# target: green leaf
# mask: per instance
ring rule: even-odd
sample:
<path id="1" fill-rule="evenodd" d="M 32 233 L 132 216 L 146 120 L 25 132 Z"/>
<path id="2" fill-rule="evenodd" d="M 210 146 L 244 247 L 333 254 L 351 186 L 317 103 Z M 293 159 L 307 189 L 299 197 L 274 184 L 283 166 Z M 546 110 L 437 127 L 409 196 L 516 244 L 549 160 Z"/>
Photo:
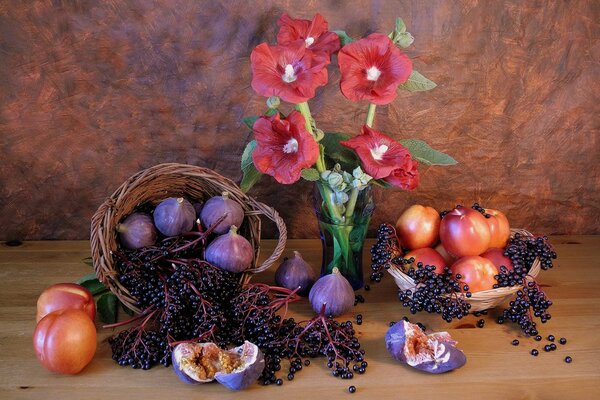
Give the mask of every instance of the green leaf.
<path id="1" fill-rule="evenodd" d="M 243 173 L 242 182 L 241 180 L 240 187 L 244 193 L 245 192 L 249 191 L 252 186 L 259 181 L 262 175 L 255 167 L 253 163 L 252 157 L 252 153 L 257 145 L 256 140 L 251 140 L 247 145 L 243 153 L 241 161 L 241 169 Z"/>
<path id="2" fill-rule="evenodd" d="M 399 142 L 409 150 L 413 158 L 422 163 L 428 165 L 438 165 L 442 166 L 449 165 L 453 165 L 457 164 L 457 160 L 446 154 L 431 148 L 428 144 L 421 140 L 413 139 L 404 139 Z"/>
<path id="3" fill-rule="evenodd" d="M 132 316 L 136 313 L 125 305 L 126 304 L 121 303 L 121 308 L 127 315 Z"/>
<path id="4" fill-rule="evenodd" d="M 398 17 L 396 18 L 395 27 L 395 32 L 402 33 L 406 32 L 406 26 L 402 18 Z"/>
<path id="5" fill-rule="evenodd" d="M 87 257 L 82 260 L 82 262 L 91 267 L 93 267 L 93 262 L 92 257 Z"/>
<path id="6" fill-rule="evenodd" d="M 118 299 L 113 293 L 106 293 L 99 298 L 97 302 L 97 309 L 101 319 L 104 323 L 109 324 L 115 323 L 117 321 Z"/>
<path id="7" fill-rule="evenodd" d="M 80 278 L 75 282 L 80 285 L 81 285 L 85 282 L 92 280 L 97 280 L 96 274 L 94 273 L 90 273 Z"/>
<path id="8" fill-rule="evenodd" d="M 381 179 L 373 179 L 369 182 L 384 188 L 389 188 L 393 186 L 393 185 L 390 184 Z"/>
<path id="9" fill-rule="evenodd" d="M 302 169 L 301 174 L 302 178 L 303 178 L 308 181 L 313 181 L 311 182 L 317 181 L 321 178 L 319 173 L 316 169 L 312 168 Z"/>
<path id="10" fill-rule="evenodd" d="M 408 32 L 401 32 L 403 33 L 398 33 L 394 39 L 394 43 L 403 48 L 408 48 L 414 41 L 414 37 Z"/>
<path id="11" fill-rule="evenodd" d="M 353 39 L 349 36 L 348 36 L 346 32 L 342 30 L 338 30 L 334 31 L 338 36 L 342 47 L 345 46 L 345 45 L 353 42 Z"/>
<path id="12" fill-rule="evenodd" d="M 325 155 L 333 161 L 333 162 L 338 163 L 346 170 L 351 171 L 359 164 L 359 160 L 355 152 L 348 148 L 340 144 L 340 141 L 344 141 L 349 139 L 353 136 L 347 133 L 338 132 L 334 133 L 326 133 L 320 143 L 325 147 Z"/>
<path id="13" fill-rule="evenodd" d="M 254 123 L 260 118 L 257 116 L 246 116 L 248 117 L 244 117 L 242 121 L 243 121 L 246 126 L 251 130 L 253 129 L 253 127 Z"/>
<path id="14" fill-rule="evenodd" d="M 108 288 L 103 284 L 96 278 L 92 279 L 86 280 L 80 283 L 80 285 L 85 287 L 90 291 L 93 296 L 95 296 L 104 292 L 108 291 Z"/>
<path id="15" fill-rule="evenodd" d="M 407 81 L 399 86 L 398 89 L 406 90 L 412 92 L 423 91 L 427 91 L 432 89 L 438 86 L 434 82 L 428 79 L 421 74 L 415 70 L 413 70 Z"/>
<path id="16" fill-rule="evenodd" d="M 279 109 L 273 108 L 268 108 L 264 115 L 267 116 L 272 116 L 276 114 L 277 114 L 278 110 Z M 258 119 L 257 117 L 256 119 Z"/>

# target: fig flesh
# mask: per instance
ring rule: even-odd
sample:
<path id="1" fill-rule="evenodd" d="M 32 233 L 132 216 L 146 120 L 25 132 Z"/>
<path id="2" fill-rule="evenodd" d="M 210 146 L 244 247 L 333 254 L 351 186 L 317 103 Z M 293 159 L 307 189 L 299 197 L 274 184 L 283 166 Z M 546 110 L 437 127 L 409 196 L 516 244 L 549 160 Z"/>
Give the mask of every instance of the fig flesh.
<path id="1" fill-rule="evenodd" d="M 185 383 L 194 384 L 201 384 L 216 380 L 223 385 L 232 390 L 242 390 L 254 383 L 263 371 L 265 366 L 263 354 L 256 345 L 246 341 L 243 345 L 229 350 L 223 350 L 213 343 L 181 343 L 174 348 L 172 355 L 173 367 L 177 376 Z"/>
<path id="2" fill-rule="evenodd" d="M 427 335 L 421 329 L 418 325 L 402 320 L 390 327 L 385 336 L 386 346 L 393 358 L 410 366 L 429 373 L 438 374 L 446 372 L 462 367 L 466 362 L 466 357 L 463 352 L 454 346 L 458 343 L 453 340 L 447 332 L 438 332 Z"/>

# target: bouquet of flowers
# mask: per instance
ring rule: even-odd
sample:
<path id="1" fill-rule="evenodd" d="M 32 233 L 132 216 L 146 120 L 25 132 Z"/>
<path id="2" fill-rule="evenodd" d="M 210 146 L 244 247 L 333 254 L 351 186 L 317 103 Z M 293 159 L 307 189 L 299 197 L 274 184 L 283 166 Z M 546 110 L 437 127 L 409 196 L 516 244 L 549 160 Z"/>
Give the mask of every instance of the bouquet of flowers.
<path id="1" fill-rule="evenodd" d="M 327 22 L 319 13 L 311 20 L 293 19 L 285 13 L 278 21 L 279 29 L 276 46 L 262 43 L 254 48 L 251 54 L 252 87 L 257 94 L 268 97 L 266 112 L 261 116 L 245 117 L 244 121 L 253 132 L 255 139 L 248 143 L 242 157 L 242 190 L 247 191 L 265 174 L 272 176 L 278 183 L 291 184 L 301 179 L 315 182 L 315 207 L 324 244 L 331 252 L 324 256 L 322 274 L 329 273 L 335 266 L 348 278 L 355 288 L 362 286 L 361 260 L 363 243 L 374 206 L 370 194 L 371 185 L 412 190 L 419 184 L 418 162 L 429 165 L 449 165 L 457 163 L 453 158 L 431 148 L 424 141 L 413 139 L 397 140 L 373 128 L 376 107 L 391 103 L 396 98 L 398 90 L 420 91 L 431 90 L 437 85 L 413 69 L 412 61 L 401 49 L 410 46 L 414 40 L 401 18 L 397 18 L 395 28 L 389 35 L 374 33 L 355 41 L 343 31 L 329 31 Z M 328 83 L 328 66 L 335 55 L 341 75 L 339 84 L 342 94 L 352 102 L 369 101 L 365 123 L 357 135 L 346 133 L 326 133 L 319 129 L 311 114 L 308 101 L 314 97 L 317 89 Z M 292 104 L 291 110 L 283 110 L 283 102 Z"/>

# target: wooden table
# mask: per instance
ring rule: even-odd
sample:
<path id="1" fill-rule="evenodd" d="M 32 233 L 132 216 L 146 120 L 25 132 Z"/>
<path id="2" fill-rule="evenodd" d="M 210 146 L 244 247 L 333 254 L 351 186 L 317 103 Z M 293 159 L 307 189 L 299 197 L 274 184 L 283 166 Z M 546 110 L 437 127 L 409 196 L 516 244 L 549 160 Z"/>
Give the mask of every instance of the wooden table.
<path id="1" fill-rule="evenodd" d="M 355 314 L 362 313 L 365 322 L 356 328 L 370 364 L 366 375 L 358 375 L 350 381 L 333 378 L 326 368 L 322 359 L 300 372 L 292 382 L 284 381 L 283 387 L 255 385 L 243 392 L 232 392 L 217 384 L 195 386 L 182 384 L 171 370 L 160 366 L 147 371 L 120 367 L 111 360 L 110 349 L 106 341 L 111 332 L 99 329 L 98 351 L 91 364 L 78 376 L 61 376 L 47 371 L 39 365 L 32 348 L 32 335 L 35 325 L 35 308 L 37 296 L 47 286 L 54 283 L 72 281 L 90 271 L 81 260 L 89 255 L 88 242 L 27 242 L 14 248 L 0 243 L 0 399 L 142 399 L 260 399 L 332 398 L 409 399 L 600 399 L 600 236 L 564 236 L 551 238 L 559 255 L 556 268 L 542 273 L 540 278 L 554 304 L 550 310 L 553 317 L 540 331 L 545 336 L 551 334 L 569 339 L 565 346 L 559 345 L 557 351 L 533 357 L 529 353 L 532 348 L 542 349 L 543 343 L 522 336 L 516 326 L 509 324 L 498 325 L 494 321 L 492 312 L 484 318 L 486 327 L 469 329 L 458 326 L 473 326 L 478 318 L 473 316 L 447 325 L 439 317 L 425 314 L 410 316 L 412 320 L 424 323 L 430 331 L 448 330 L 469 358 L 464 368 L 442 375 L 428 375 L 396 362 L 386 352 L 383 337 L 389 322 L 408 314 L 398 302 L 394 284 L 390 276 L 367 292 L 361 291 L 367 301 L 345 317 L 354 319 Z M 320 243 L 315 240 L 289 240 L 287 250 L 297 249 L 316 267 L 320 258 Z M 307 301 L 292 305 L 291 313 L 298 319 L 312 317 Z M 272 283 L 273 270 L 255 279 Z M 262 254 L 268 254 L 274 243 L 266 240 Z M 355 385 L 358 391 L 351 396 L 347 390 L 349 385 Z M 574 357 L 571 365 L 563 362 L 566 355 Z M 510 345 L 514 338 L 520 339 L 520 346 Z M 365 251 L 365 265 L 369 268 L 368 255 Z"/>

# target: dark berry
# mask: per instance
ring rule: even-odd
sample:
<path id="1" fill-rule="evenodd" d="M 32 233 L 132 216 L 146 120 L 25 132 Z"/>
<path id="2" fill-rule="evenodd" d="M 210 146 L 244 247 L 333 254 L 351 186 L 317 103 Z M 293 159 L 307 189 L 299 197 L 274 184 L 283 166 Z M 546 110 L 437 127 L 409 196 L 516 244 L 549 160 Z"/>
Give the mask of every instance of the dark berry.
<path id="1" fill-rule="evenodd" d="M 348 389 L 349 393 L 355 393 L 356 391 L 356 387 L 352 385 L 351 387 L 350 385 Z"/>
<path id="2" fill-rule="evenodd" d="M 539 341 L 543 340 L 542 339 L 541 335 L 536 335 L 534 338 L 534 340 Z"/>
<path id="3" fill-rule="evenodd" d="M 531 355 L 536 356 L 538 356 L 539 352 L 537 349 L 532 349 L 531 351 Z"/>
<path id="4" fill-rule="evenodd" d="M 515 346 L 519 345 L 519 340 L 515 339 L 512 341 L 512 345 Z"/>
<path id="5" fill-rule="evenodd" d="M 553 342 L 555 339 L 554 335 L 550 335 L 546 338 L 550 341 Z"/>
<path id="6" fill-rule="evenodd" d="M 571 363 L 572 361 L 572 357 L 570 356 L 566 356 L 568 357 L 565 357 L 564 361 L 567 363 Z"/>
<path id="7" fill-rule="evenodd" d="M 566 338 L 563 337 L 559 339 L 559 343 L 562 345 L 566 344 L 567 342 Z"/>

